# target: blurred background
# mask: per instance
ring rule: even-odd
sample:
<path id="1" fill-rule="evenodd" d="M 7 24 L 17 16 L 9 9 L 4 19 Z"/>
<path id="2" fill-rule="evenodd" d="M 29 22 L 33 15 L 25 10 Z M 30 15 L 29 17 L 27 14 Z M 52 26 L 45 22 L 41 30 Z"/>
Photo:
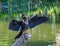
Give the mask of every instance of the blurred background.
<path id="1" fill-rule="evenodd" d="M 30 34 L 32 35 L 29 41 L 28 40 L 26 46 L 51 46 L 49 45 L 54 46 L 56 45 L 56 34 L 60 32 L 60 0 L 0 0 L 0 46 L 11 46 L 14 41 L 14 37 L 19 33 L 17 32 L 15 32 L 8 29 L 9 23 L 12 19 L 15 19 L 22 20 L 21 15 L 22 17 L 22 13 L 25 13 L 29 18 L 37 14 L 40 16 L 43 16 L 43 14 L 47 16 L 49 19 L 46 23 L 41 24 L 32 29 L 27 30 L 28 33 L 32 33 Z"/>

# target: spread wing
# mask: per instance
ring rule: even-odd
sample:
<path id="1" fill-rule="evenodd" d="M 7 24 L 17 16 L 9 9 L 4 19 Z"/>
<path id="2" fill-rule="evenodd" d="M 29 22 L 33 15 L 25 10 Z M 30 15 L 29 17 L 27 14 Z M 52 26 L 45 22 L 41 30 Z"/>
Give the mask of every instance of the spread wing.
<path id="1" fill-rule="evenodd" d="M 21 21 L 18 21 L 14 19 L 9 23 L 9 29 L 14 31 L 18 31 L 20 27 L 21 23 Z"/>
<path id="2" fill-rule="evenodd" d="M 28 22 L 29 22 L 29 28 L 33 28 L 38 25 L 47 21 L 48 19 L 48 17 L 44 16 L 35 16 L 31 18 L 30 18 Z"/>
<path id="3" fill-rule="evenodd" d="M 33 28 L 38 25 L 47 21 L 48 19 L 48 17 L 44 16 L 35 16 L 31 18 L 28 20 L 28 25 L 30 29 Z M 21 25 L 21 21 L 13 20 L 9 23 L 9 29 L 15 31 L 19 31 L 19 29 Z"/>

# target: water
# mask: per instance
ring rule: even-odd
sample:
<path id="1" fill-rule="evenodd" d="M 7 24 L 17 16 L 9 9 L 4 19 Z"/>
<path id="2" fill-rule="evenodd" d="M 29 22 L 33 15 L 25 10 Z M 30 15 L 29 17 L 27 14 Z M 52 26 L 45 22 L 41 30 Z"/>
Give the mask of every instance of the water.
<path id="1" fill-rule="evenodd" d="M 55 15 L 52 15 L 52 34 L 54 34 L 55 33 L 56 35 L 56 24 L 55 19 Z"/>
<path id="2" fill-rule="evenodd" d="M 50 27 L 51 29 L 51 24 L 42 24 L 38 26 L 33 29 L 32 28 L 32 32 L 31 29 L 28 30 L 29 34 L 30 32 L 32 36 L 31 37 L 29 41 L 27 41 L 27 45 L 25 46 L 42 46 L 40 45 L 45 46 L 49 46 L 47 45 L 52 44 L 48 42 L 48 39 L 50 41 L 54 41 L 55 40 L 55 36 L 54 38 L 55 34 L 52 35 L 50 32 L 51 31 Z M 11 46 L 14 41 L 14 37 L 16 36 L 18 32 L 15 32 L 8 29 L 8 26 L 9 22 L 7 21 L 0 21 L 0 46 Z M 47 28 L 47 26 L 48 26 L 48 27 Z M 51 39 L 49 39 L 49 38 L 50 38 Z"/>

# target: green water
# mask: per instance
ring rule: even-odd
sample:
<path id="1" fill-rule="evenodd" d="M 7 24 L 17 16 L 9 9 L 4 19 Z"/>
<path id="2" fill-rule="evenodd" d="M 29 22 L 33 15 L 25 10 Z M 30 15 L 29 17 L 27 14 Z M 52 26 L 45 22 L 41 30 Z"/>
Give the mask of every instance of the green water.
<path id="1" fill-rule="evenodd" d="M 31 33 L 32 36 L 31 37 L 29 41 L 28 40 L 26 46 L 47 46 L 52 44 L 55 43 L 55 37 L 56 31 L 54 31 L 53 35 L 52 33 L 51 24 L 43 23 L 45 24 L 42 24 L 36 27 L 31 30 L 32 29 L 26 30 L 30 33 Z M 0 46 L 11 46 L 14 41 L 14 37 L 16 36 L 18 32 L 15 32 L 8 29 L 8 26 L 9 22 L 5 21 L 1 22 L 3 21 L 0 21 Z M 60 25 L 59 23 L 57 26 L 57 28 L 59 24 Z"/>

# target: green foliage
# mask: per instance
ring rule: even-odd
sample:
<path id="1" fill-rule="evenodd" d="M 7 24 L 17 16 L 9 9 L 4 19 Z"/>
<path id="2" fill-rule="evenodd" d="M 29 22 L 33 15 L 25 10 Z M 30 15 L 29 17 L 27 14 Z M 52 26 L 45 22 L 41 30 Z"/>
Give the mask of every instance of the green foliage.
<path id="1" fill-rule="evenodd" d="M 3 9 L 1 9 L 2 11 L 1 11 L 1 15 L 2 15 L 0 18 L 3 18 L 6 19 L 7 17 L 10 17 L 12 19 L 12 18 L 16 18 L 18 14 L 18 16 L 20 16 L 20 14 L 25 13 L 30 17 L 30 16 L 33 16 L 33 14 L 37 14 L 39 12 L 40 15 L 43 14 L 45 12 L 47 13 L 47 16 L 49 16 L 49 18 L 52 17 L 52 13 L 55 14 L 55 17 L 56 17 L 56 21 L 58 21 L 59 19 L 57 19 L 60 16 L 60 7 L 59 4 L 60 4 L 59 0 L 57 1 L 56 0 L 38 0 L 36 1 L 36 0 L 18 0 L 18 1 L 17 0 L 8 0 L 8 1 L 5 0 L 1 0 L 2 4 L 3 4 L 3 2 L 10 2 L 8 4 L 9 7 L 7 9 L 4 10 Z M 3 15 L 3 14 L 5 14 Z M 28 3 L 29 3 L 29 4 Z M 49 15 L 50 15 L 50 16 Z M 3 16 L 3 17 L 2 17 Z M 51 21 L 52 21 L 52 20 Z"/>
<path id="2" fill-rule="evenodd" d="M 7 0 L 0 0 L 2 2 L 7 2 Z"/>

